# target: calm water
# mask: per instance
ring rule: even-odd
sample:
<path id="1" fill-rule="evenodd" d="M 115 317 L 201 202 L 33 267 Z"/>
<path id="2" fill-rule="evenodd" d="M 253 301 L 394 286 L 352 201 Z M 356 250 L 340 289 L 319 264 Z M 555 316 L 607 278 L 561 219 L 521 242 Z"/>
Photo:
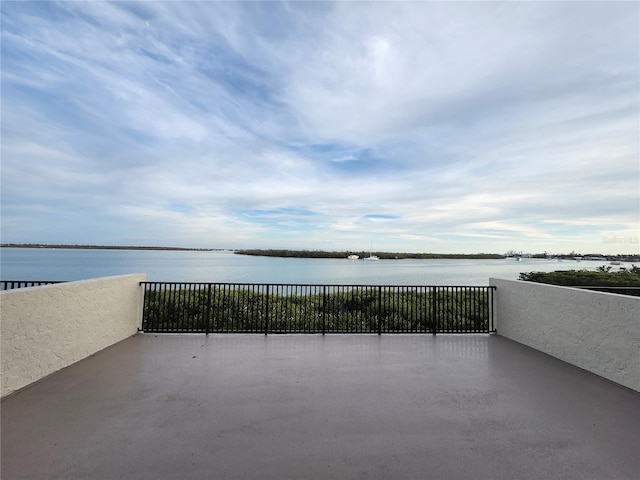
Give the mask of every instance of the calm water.
<path id="1" fill-rule="evenodd" d="M 257 257 L 240 255 L 225 251 L 208 252 L 44 249 L 2 248 L 0 252 L 0 276 L 2 280 L 61 280 L 68 281 L 131 273 L 146 273 L 148 281 L 216 282 L 281 283 L 356 284 L 407 285 L 487 285 L 490 277 L 517 279 L 520 272 L 583 269 L 594 270 L 606 262 L 524 259 L 518 262 L 513 259 L 493 260 L 382 260 L 377 262 L 355 261 L 344 259 L 316 259 Z"/>

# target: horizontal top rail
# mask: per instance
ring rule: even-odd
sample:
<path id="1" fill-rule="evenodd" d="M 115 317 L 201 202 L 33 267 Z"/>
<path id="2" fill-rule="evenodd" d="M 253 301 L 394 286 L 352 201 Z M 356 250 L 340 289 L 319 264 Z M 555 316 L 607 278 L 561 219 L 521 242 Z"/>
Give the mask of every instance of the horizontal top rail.
<path id="1" fill-rule="evenodd" d="M 210 285 L 214 286 L 223 285 L 246 286 L 273 286 L 312 287 L 338 287 L 371 288 L 375 287 L 392 288 L 465 288 L 490 289 L 495 290 L 496 286 L 484 285 L 437 285 L 415 284 L 326 284 L 304 283 L 273 283 L 251 282 L 191 282 L 187 281 L 183 282 L 147 281 L 142 281 L 139 285 Z"/>
<path id="2" fill-rule="evenodd" d="M 625 290 L 640 290 L 640 286 L 626 286 L 604 285 L 579 285 L 577 286 L 572 286 L 572 288 L 594 289 L 601 288 L 607 288 Z"/>
<path id="3" fill-rule="evenodd" d="M 35 287 L 41 286 L 61 283 L 65 283 L 65 281 L 44 281 L 22 280 L 0 280 L 0 291 L 12 290 L 15 289 Z"/>
<path id="4" fill-rule="evenodd" d="M 23 283 L 34 284 L 51 284 L 60 283 L 64 283 L 67 281 L 63 281 L 57 280 L 58 281 L 44 280 L 0 280 L 0 283 L 20 283 L 25 284 Z"/>
<path id="5" fill-rule="evenodd" d="M 577 288 L 585 290 L 622 295 L 633 296 L 640 296 L 640 287 L 634 286 L 574 286 L 571 288 Z"/>

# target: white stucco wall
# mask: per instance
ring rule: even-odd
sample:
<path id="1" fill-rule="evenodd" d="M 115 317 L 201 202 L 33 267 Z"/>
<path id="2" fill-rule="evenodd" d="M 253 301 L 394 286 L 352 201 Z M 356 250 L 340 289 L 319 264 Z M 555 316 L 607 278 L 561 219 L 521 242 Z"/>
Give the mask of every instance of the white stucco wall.
<path id="1" fill-rule="evenodd" d="M 1 356 L 1 397 L 6 395 L 105 348 L 136 333 L 141 324 L 143 289 L 138 283 L 147 279 L 145 274 L 135 274 L 19 289 L 0 292 Z"/>
<path id="2" fill-rule="evenodd" d="M 497 287 L 495 294 L 495 309 L 497 333 L 637 391 L 640 391 L 640 298 L 530 282 L 490 279 L 490 284 Z"/>

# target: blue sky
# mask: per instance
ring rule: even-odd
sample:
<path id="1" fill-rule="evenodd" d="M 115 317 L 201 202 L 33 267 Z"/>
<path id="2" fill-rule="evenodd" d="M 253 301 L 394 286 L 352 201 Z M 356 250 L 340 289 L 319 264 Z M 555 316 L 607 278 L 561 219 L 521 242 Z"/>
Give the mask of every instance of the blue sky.
<path id="1" fill-rule="evenodd" d="M 2 2 L 2 7 L 2 165 L 2 242 L 186 246 L 220 248 L 274 248 L 435 252 L 568 252 L 637 253 L 640 222 L 640 33 L 640 5 L 636 2 L 292 2 Z"/>

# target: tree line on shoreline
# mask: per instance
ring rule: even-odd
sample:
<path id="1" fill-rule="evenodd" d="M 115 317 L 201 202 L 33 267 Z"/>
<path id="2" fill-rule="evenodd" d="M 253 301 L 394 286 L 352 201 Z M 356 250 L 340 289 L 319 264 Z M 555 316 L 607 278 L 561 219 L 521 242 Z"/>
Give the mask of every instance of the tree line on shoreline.
<path id="1" fill-rule="evenodd" d="M 289 258 L 336 258 L 345 259 L 350 255 L 358 255 L 361 259 L 373 254 L 380 259 L 485 259 L 504 259 L 506 255 L 484 253 L 470 254 L 453 254 L 419 253 L 386 252 L 346 251 L 301 250 L 276 249 L 243 249 L 234 251 L 236 254 L 258 256 L 263 256 Z"/>
<path id="2" fill-rule="evenodd" d="M 607 286 L 630 287 L 640 287 L 640 268 L 634 265 L 628 269 L 623 267 L 616 271 L 612 271 L 612 266 L 601 266 L 597 271 L 577 270 L 562 270 L 550 272 L 536 272 L 520 273 L 519 280 L 563 286 Z"/>

